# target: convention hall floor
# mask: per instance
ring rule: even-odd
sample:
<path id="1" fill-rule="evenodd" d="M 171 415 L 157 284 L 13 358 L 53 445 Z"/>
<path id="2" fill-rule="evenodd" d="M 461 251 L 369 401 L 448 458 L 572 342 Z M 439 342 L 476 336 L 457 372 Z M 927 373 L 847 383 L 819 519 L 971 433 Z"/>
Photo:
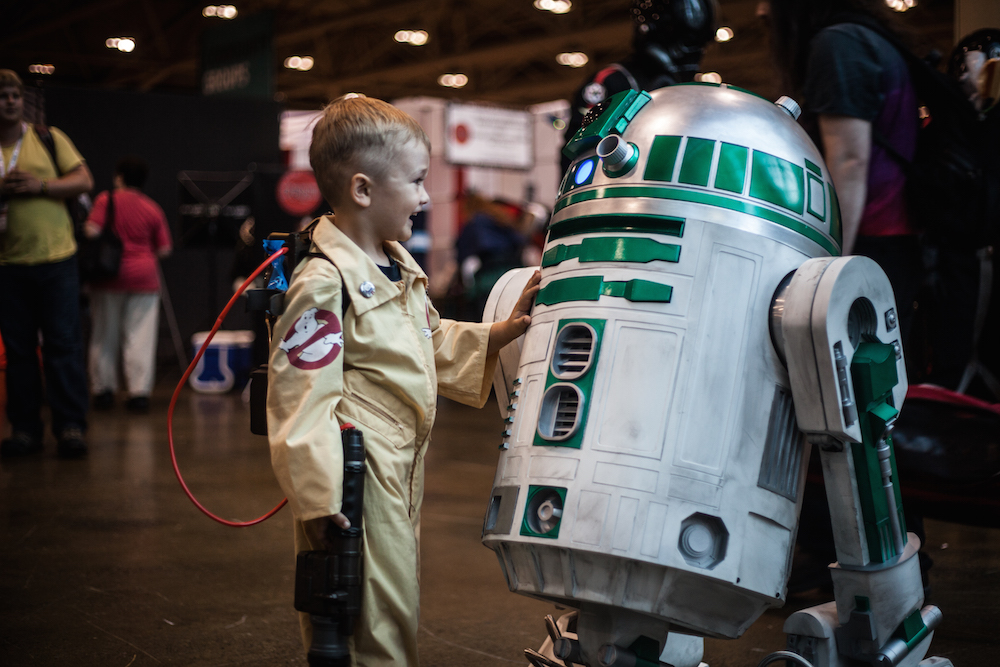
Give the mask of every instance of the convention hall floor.
<path id="1" fill-rule="evenodd" d="M 290 512 L 286 509 L 260 526 L 238 529 L 221 526 L 202 516 L 181 491 L 172 471 L 167 447 L 166 408 L 173 385 L 167 377 L 159 386 L 150 415 L 128 416 L 122 408 L 92 415 L 90 458 L 80 461 L 57 460 L 51 441 L 42 457 L 0 463 L 0 665 L 90 667 L 306 665 L 292 608 L 293 567 Z M 521 651 L 542 641 L 544 614 L 555 613 L 552 605 L 508 593 L 494 555 L 480 544 L 481 521 L 492 482 L 500 420 L 493 403 L 481 412 L 443 401 L 427 465 L 428 475 L 423 530 L 422 612 L 419 639 L 423 666 L 526 664 Z M 248 410 L 237 395 L 212 396 L 183 392 L 175 424 L 180 464 L 190 486 L 205 505 L 228 518 L 250 519 L 267 511 L 282 497 L 270 469 L 266 441 L 248 433 Z M 950 657 L 957 667 L 1000 665 L 1000 531 L 928 522 L 928 547 L 934 559 L 932 601 L 944 611 L 944 622 L 932 645 L 934 654 Z M 713 667 L 753 667 L 767 654 L 784 646 L 781 624 L 791 610 L 825 601 L 818 593 L 789 600 L 784 608 L 767 613 L 738 641 L 707 641 L 705 660 Z"/>

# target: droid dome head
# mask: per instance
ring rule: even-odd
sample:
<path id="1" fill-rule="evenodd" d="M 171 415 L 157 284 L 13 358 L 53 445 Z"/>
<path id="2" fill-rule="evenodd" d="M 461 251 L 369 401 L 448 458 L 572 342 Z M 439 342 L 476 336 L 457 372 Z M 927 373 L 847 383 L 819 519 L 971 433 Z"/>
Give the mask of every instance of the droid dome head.
<path id="1" fill-rule="evenodd" d="M 627 90 L 606 100 L 589 112 L 582 127 L 562 151 L 572 161 L 561 184 L 550 229 L 568 228 L 591 215 L 619 216 L 625 225 L 635 225 L 635 215 L 667 215 L 723 216 L 727 225 L 778 238 L 812 256 L 839 254 L 841 239 L 840 211 L 832 181 L 817 148 L 796 121 L 799 106 L 787 97 L 773 103 L 745 90 L 723 84 L 694 83 L 663 88 L 649 93 Z"/>
<path id="2" fill-rule="evenodd" d="M 633 43 L 637 52 L 653 57 L 681 80 L 690 80 L 697 71 L 706 44 L 715 35 L 717 10 L 715 0 L 632 0 L 630 10 L 635 27 Z"/>

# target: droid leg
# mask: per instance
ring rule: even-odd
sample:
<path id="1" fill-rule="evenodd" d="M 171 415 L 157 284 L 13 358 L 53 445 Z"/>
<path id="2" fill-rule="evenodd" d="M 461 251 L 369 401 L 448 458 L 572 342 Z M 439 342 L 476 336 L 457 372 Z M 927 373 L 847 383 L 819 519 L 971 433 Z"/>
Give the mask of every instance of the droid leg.
<path id="1" fill-rule="evenodd" d="M 905 531 L 891 432 L 905 395 L 906 381 L 891 288 L 878 265 L 863 257 L 809 260 L 795 273 L 785 296 L 781 327 L 799 428 L 819 447 L 834 533 L 838 562 L 830 566 L 836 601 L 792 614 L 784 626 L 790 650 L 806 658 L 815 667 L 845 667 L 861 661 L 882 667 L 947 666 L 951 662 L 940 658 L 923 659 L 942 614 L 935 606 L 923 606 L 923 591 L 917 555 L 919 540 Z"/>

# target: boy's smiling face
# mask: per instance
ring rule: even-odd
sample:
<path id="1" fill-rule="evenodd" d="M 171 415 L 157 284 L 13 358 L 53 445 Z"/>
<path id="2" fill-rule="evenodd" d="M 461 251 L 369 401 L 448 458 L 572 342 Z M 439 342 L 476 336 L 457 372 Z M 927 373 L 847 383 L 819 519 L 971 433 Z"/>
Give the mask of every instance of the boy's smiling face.
<path id="1" fill-rule="evenodd" d="M 419 212 L 430 200 L 424 186 L 429 167 L 429 152 L 424 143 L 411 139 L 396 151 L 395 159 L 383 175 L 371 182 L 371 203 L 368 211 L 378 236 L 383 241 L 407 241 L 412 233 L 412 216 Z"/>

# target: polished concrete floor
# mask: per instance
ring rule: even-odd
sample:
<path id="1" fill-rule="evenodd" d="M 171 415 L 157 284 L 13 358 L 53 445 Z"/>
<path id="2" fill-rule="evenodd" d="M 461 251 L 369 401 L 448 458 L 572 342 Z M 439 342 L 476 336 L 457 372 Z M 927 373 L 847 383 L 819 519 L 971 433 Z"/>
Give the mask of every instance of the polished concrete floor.
<path id="1" fill-rule="evenodd" d="M 159 384 L 150 415 L 127 415 L 121 407 L 92 415 L 89 458 L 81 461 L 58 460 L 51 441 L 41 457 L 0 462 L 0 666 L 144 667 L 153 666 L 306 665 L 292 608 L 293 564 L 290 513 L 286 508 L 262 525 L 238 529 L 222 526 L 203 516 L 182 493 L 171 468 L 166 436 L 166 409 L 172 387 L 169 376 Z M 544 637 L 543 617 L 553 606 L 508 592 L 494 555 L 480 544 L 481 523 L 493 478 L 500 419 L 493 403 L 479 411 L 443 401 L 427 466 L 428 473 L 424 520 L 420 654 L 424 666 L 526 664 L 521 652 Z M 267 511 L 282 497 L 270 469 L 266 440 L 248 433 L 249 412 L 238 395 L 210 396 L 183 391 L 175 421 L 179 463 L 190 486 L 205 505 L 226 518 L 249 520 Z M 933 653 L 951 658 L 957 667 L 1000 665 L 1000 531 L 928 521 L 927 546 L 934 559 L 932 601 L 943 610 L 945 622 L 934 639 Z M 783 620 L 792 610 L 825 601 L 820 592 L 791 599 L 784 608 L 767 613 L 738 641 L 707 641 L 705 660 L 713 667 L 754 667 L 766 654 L 784 647 Z"/>

